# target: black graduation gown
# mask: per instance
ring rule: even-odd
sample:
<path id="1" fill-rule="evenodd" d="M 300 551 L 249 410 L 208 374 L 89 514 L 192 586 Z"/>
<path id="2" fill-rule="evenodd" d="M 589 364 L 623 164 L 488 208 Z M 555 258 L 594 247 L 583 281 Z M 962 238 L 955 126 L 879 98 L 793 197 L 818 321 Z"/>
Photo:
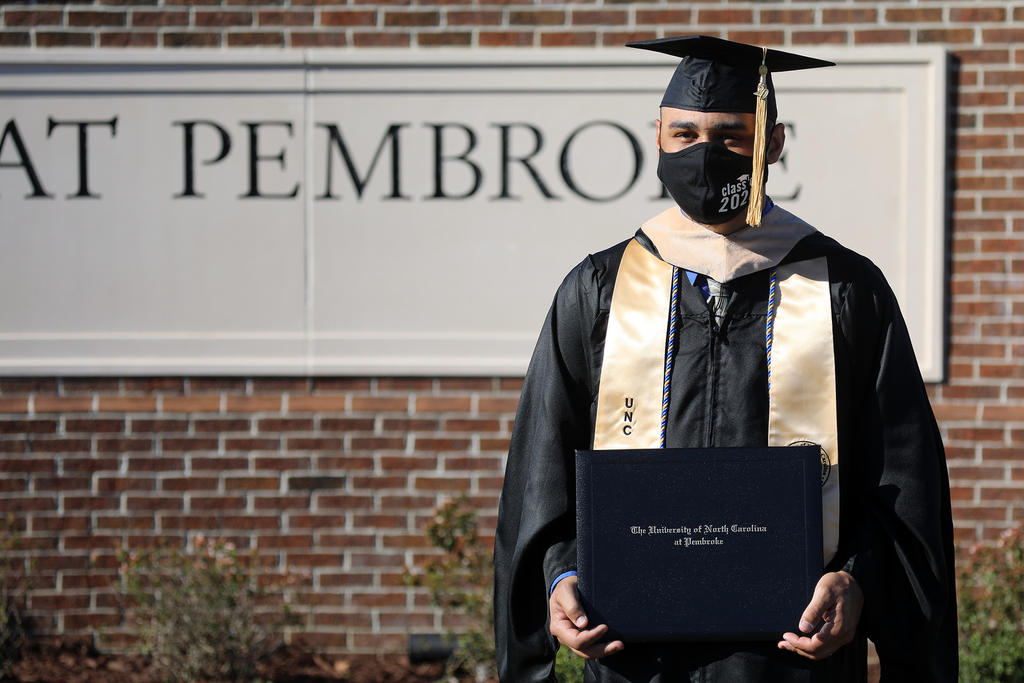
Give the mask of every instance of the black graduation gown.
<path id="1" fill-rule="evenodd" d="M 777 648 L 775 643 L 679 644 L 663 645 L 628 643 L 621 653 L 587 663 L 587 681 L 865 681 L 865 636 L 876 644 L 884 681 L 952 681 L 957 677 L 957 640 L 952 527 L 947 474 L 940 437 L 897 302 L 881 272 L 867 260 L 817 232 L 801 240 L 783 262 L 826 256 L 829 264 L 838 402 L 839 451 L 842 455 L 839 551 L 825 571 L 845 569 L 855 576 L 866 598 L 856 640 L 819 664 Z M 553 659 L 557 644 L 548 631 L 547 590 L 556 576 L 575 567 L 574 450 L 591 447 L 606 327 L 617 269 L 627 241 L 584 259 L 564 280 L 556 294 L 531 361 L 516 416 L 501 499 L 495 545 L 495 623 L 500 679 L 508 683 L 553 681 Z M 767 270 L 736 279 L 721 330 L 717 329 L 699 290 L 682 281 L 667 433 L 667 447 L 764 446 L 767 442 L 767 373 L 764 340 L 768 290 Z M 641 231 L 636 238 L 654 254 L 657 250 Z M 801 615 L 793 614 L 794 631 Z"/>

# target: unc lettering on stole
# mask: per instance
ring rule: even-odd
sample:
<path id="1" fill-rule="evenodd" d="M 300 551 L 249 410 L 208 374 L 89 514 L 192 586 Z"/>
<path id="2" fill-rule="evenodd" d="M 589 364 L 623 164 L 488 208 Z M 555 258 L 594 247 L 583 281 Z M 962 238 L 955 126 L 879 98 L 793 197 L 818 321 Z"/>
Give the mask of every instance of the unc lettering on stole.
<path id="1" fill-rule="evenodd" d="M 634 400 L 631 396 L 624 399 L 623 423 L 622 431 L 625 436 L 631 436 L 633 427 L 633 414 Z"/>

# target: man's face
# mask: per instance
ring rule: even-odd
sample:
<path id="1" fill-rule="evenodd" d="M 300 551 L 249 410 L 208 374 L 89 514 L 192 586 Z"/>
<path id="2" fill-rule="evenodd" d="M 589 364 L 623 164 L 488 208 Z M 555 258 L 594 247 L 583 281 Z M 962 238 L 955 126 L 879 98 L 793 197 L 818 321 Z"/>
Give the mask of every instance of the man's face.
<path id="1" fill-rule="evenodd" d="M 755 129 L 755 114 L 743 113 L 704 112 L 661 107 L 661 117 L 656 123 L 658 138 L 658 148 L 668 153 L 677 152 L 695 144 L 707 142 L 719 142 L 731 151 L 747 156 L 753 156 Z"/>

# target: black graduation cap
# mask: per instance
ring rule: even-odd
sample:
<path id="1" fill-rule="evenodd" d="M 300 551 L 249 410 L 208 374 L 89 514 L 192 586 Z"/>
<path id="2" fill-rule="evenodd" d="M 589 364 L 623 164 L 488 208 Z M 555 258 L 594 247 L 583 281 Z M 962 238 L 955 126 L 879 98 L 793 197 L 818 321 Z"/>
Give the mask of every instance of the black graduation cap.
<path id="1" fill-rule="evenodd" d="M 662 99 L 661 106 L 689 110 L 709 112 L 752 113 L 756 115 L 755 147 L 751 180 L 751 196 L 747 217 L 748 225 L 759 226 L 764 202 L 765 155 L 767 146 L 767 121 L 776 121 L 778 115 L 771 73 L 831 66 L 836 65 L 832 62 L 702 35 L 690 35 L 627 43 L 628 47 L 650 50 L 681 58 Z"/>
<path id="2" fill-rule="evenodd" d="M 763 63 L 766 68 L 767 104 L 768 119 L 774 121 L 777 117 L 774 89 L 771 80 L 771 73 L 831 66 L 836 66 L 833 62 L 703 35 L 690 35 L 627 43 L 628 47 L 650 50 L 681 58 L 660 105 L 662 106 L 698 111 L 755 113 L 757 99 L 754 95 L 759 83 L 759 68 Z"/>

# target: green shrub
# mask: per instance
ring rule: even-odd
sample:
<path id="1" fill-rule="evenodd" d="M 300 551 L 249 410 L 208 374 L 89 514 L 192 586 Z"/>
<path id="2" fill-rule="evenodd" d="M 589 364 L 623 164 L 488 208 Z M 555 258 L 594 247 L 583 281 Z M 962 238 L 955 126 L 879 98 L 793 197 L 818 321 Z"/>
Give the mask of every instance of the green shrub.
<path id="1" fill-rule="evenodd" d="M 262 575 L 254 554 L 240 555 L 232 544 L 196 536 L 193 552 L 171 547 L 119 553 L 123 591 L 135 606 L 134 611 L 140 622 L 141 650 L 152 658 L 154 666 L 170 681 L 224 680 L 237 681 L 250 679 L 255 673 L 258 660 L 278 645 L 283 628 L 295 621 L 289 604 L 283 597 L 283 587 L 296 582 L 295 575 Z M 280 612 L 267 618 L 258 613 L 257 606 L 279 596 L 283 601 Z"/>
<path id="2" fill-rule="evenodd" d="M 969 548 L 967 560 L 958 578 L 960 638 L 960 672 L 963 683 L 1013 683 L 1024 682 L 1024 528 L 1020 525 L 1004 532 L 994 544 L 976 544 Z"/>
<path id="3" fill-rule="evenodd" d="M 582 683 L 585 660 L 574 653 L 564 645 L 561 645 L 556 656 L 555 673 L 558 683 Z"/>
<path id="4" fill-rule="evenodd" d="M 482 543 L 478 535 L 476 514 L 463 496 L 438 507 L 426 529 L 426 535 L 432 547 L 441 551 L 442 555 L 428 559 L 416 570 L 406 572 L 405 578 L 408 585 L 428 588 L 433 606 L 467 617 L 467 625 L 457 633 L 448 634 L 455 647 L 448 664 L 448 674 L 471 674 L 481 679 L 493 676 L 495 672 L 495 646 L 493 632 L 493 558 L 491 549 Z"/>
<path id="5" fill-rule="evenodd" d="M 25 573 L 16 570 L 16 563 L 12 555 L 20 540 L 20 534 L 13 513 L 0 521 L 0 678 L 9 673 L 15 662 L 19 659 L 25 635 L 18 602 L 18 595 L 27 592 Z"/>

